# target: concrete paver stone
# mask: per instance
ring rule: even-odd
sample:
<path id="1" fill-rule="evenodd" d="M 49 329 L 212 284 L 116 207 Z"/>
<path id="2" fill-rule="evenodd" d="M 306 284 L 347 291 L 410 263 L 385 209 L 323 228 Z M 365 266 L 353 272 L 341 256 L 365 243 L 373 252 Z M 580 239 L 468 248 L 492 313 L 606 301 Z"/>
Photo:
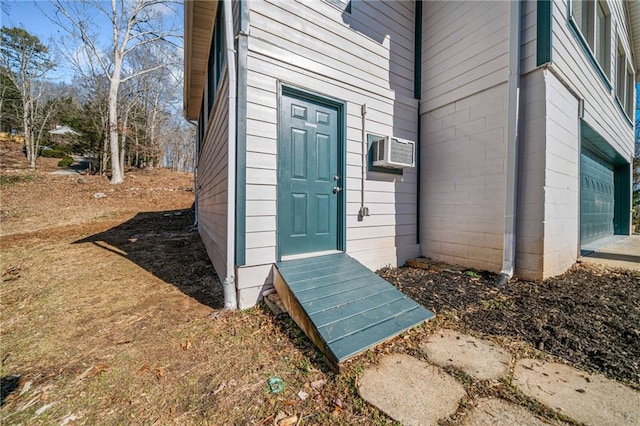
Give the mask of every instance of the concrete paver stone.
<path id="1" fill-rule="evenodd" d="M 407 355 L 396 354 L 384 357 L 377 366 L 370 367 L 365 372 L 359 382 L 359 392 L 361 397 L 404 425 L 436 425 L 438 420 L 453 414 L 457 409 L 460 400 L 465 394 L 463 387 L 455 379 L 434 366 Z"/>
<path id="2" fill-rule="evenodd" d="M 548 423 L 538 418 L 532 413 L 524 408 L 499 399 L 485 398 L 479 400 L 476 406 L 467 414 L 462 422 L 462 426 L 544 426 L 548 425 Z"/>
<path id="3" fill-rule="evenodd" d="M 544 363 L 540 361 L 531 359 L 524 359 L 517 362 L 515 369 L 512 383 L 524 393 L 553 409 L 573 419 L 587 425 L 602 426 L 610 425 L 617 426 L 632 425 L 636 426 L 640 424 L 640 393 L 617 382 L 596 374 L 592 375 L 563 364 L 553 363 Z"/>
<path id="4" fill-rule="evenodd" d="M 422 345 L 422 349 L 427 355 L 429 361 L 441 366 L 454 366 L 479 380 L 498 379 L 506 376 L 509 372 L 509 367 L 511 360 L 510 354 L 492 342 L 461 334 L 451 330 L 440 330 L 435 333 Z"/>

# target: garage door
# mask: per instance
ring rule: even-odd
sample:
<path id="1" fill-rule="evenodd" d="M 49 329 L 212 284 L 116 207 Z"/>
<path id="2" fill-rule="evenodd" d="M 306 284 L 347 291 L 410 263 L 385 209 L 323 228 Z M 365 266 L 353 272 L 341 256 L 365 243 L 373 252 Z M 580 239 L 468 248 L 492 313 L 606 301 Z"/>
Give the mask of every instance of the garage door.
<path id="1" fill-rule="evenodd" d="M 614 234 L 614 166 L 587 150 L 583 150 L 581 154 L 581 192 L 580 196 L 581 232 L 581 245 L 585 244 Z"/>

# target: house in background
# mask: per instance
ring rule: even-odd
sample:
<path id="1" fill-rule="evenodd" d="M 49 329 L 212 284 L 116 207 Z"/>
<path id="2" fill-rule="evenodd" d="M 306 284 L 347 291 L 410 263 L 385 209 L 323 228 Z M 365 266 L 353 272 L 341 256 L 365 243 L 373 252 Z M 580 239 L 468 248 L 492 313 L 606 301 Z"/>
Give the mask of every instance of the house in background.
<path id="1" fill-rule="evenodd" d="M 49 131 L 50 138 L 51 142 L 61 146 L 66 145 L 72 145 L 82 134 L 68 126 L 64 125 L 56 125 L 55 129 Z"/>
<path id="2" fill-rule="evenodd" d="M 541 279 L 565 272 L 585 250 L 614 235 L 630 233 L 631 175 L 634 141 L 635 84 L 640 63 L 640 2 L 613 0 L 454 1 L 189 1 L 185 1 L 185 117 L 198 122 L 197 203 L 198 228 L 214 266 L 224 286 L 227 306 L 245 308 L 254 305 L 274 281 L 273 264 L 306 256 L 346 253 L 372 270 L 421 255 L 444 261 L 530 279 Z M 404 152 L 396 165 L 392 156 Z"/>

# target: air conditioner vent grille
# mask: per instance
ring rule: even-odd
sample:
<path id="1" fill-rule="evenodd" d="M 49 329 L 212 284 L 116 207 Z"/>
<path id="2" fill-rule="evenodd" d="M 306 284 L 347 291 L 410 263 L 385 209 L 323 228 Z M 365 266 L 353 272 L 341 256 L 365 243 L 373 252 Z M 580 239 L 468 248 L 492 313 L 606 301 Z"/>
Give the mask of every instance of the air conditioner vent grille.
<path id="1" fill-rule="evenodd" d="M 373 141 L 372 148 L 372 158 L 374 166 L 396 168 L 409 168 L 415 166 L 415 142 L 393 137 L 387 136 Z"/>
<path id="2" fill-rule="evenodd" d="M 396 138 L 391 138 L 390 149 L 390 161 L 396 163 L 413 164 L 414 145 L 411 143 L 400 141 Z"/>

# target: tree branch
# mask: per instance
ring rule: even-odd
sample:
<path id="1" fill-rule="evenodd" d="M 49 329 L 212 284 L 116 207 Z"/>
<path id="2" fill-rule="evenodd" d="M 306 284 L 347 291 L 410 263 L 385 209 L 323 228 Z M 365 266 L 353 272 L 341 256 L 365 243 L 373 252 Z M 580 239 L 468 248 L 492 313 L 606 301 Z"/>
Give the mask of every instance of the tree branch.
<path id="1" fill-rule="evenodd" d="M 121 83 L 123 83 L 127 81 L 145 74 L 147 74 L 156 70 L 166 67 L 168 64 L 159 64 L 159 65 L 140 71 L 125 77 L 121 79 Z"/>
<path id="2" fill-rule="evenodd" d="M 61 28 L 70 35 L 81 41 L 83 46 L 83 50 L 88 53 L 89 51 L 93 53 L 100 66 L 105 73 L 108 73 L 108 65 L 103 60 L 100 55 L 101 51 L 94 42 L 89 34 L 85 25 L 80 16 L 74 17 L 62 4 L 60 0 L 51 0 L 56 10 L 56 19 L 49 17 L 50 20 Z M 58 13 L 63 15 L 70 26 L 64 24 L 58 16 Z M 104 9 L 98 7 L 98 10 L 101 10 L 104 14 Z"/>

